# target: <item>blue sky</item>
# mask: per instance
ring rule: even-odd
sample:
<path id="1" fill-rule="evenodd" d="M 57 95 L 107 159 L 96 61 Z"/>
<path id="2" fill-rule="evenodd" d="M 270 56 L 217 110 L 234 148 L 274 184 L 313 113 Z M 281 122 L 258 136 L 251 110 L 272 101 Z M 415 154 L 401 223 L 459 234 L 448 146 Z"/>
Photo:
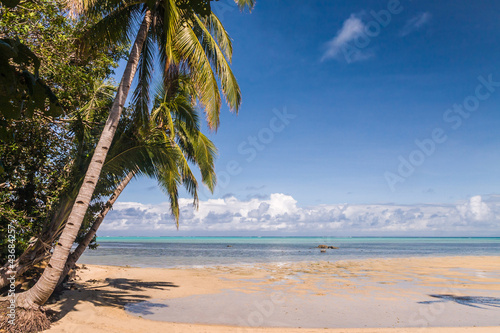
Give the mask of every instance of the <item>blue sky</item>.
<path id="1" fill-rule="evenodd" d="M 223 108 L 219 132 L 209 135 L 220 151 L 216 166 L 220 184 L 213 195 L 201 190 L 202 203 L 217 199 L 234 199 L 240 203 L 258 199 L 272 208 L 272 194 L 281 194 L 293 199 L 295 209 L 306 209 L 328 205 L 348 204 L 365 209 L 369 205 L 404 205 L 410 209 L 438 205 L 445 207 L 475 206 L 472 220 L 493 223 L 498 218 L 491 205 L 495 204 L 500 185 L 500 131 L 500 68 L 499 63 L 500 3 L 493 1 L 470 2 L 442 1 L 258 1 L 252 14 L 240 13 L 230 0 L 222 0 L 213 5 L 234 41 L 233 69 L 243 93 L 243 102 L 238 117 Z M 167 199 L 151 180 L 139 178 L 128 186 L 118 201 L 125 205 L 162 205 Z M 451 234 L 488 232 L 491 225 L 483 224 L 475 229 L 445 228 Z M 421 230 L 423 234 L 432 234 L 429 226 Z"/>

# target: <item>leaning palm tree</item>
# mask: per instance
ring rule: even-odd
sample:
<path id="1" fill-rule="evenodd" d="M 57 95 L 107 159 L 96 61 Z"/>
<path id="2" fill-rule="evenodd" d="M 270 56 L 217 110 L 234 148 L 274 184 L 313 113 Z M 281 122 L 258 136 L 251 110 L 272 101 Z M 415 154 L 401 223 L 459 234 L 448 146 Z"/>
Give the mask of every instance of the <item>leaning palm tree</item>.
<path id="1" fill-rule="evenodd" d="M 98 229 L 115 202 L 128 184 L 137 175 L 145 175 L 156 179 L 160 188 L 169 196 L 171 212 L 178 227 L 179 219 L 178 186 L 183 185 L 193 197 L 195 206 L 198 202 L 197 182 L 190 169 L 188 161 L 198 167 L 202 177 L 203 184 L 212 192 L 216 183 L 216 178 L 214 164 L 216 149 L 213 143 L 201 132 L 197 113 L 189 93 L 190 82 L 180 77 L 181 84 L 178 88 L 179 92 L 172 97 L 168 97 L 168 92 L 162 89 L 155 101 L 155 105 L 146 131 L 141 131 L 140 135 L 133 140 L 126 140 L 118 139 L 114 145 L 119 151 L 115 153 L 113 158 L 108 159 L 103 168 L 103 173 L 121 173 L 128 172 L 119 184 L 96 218 L 91 227 L 68 258 L 60 282 L 74 266 L 80 257 L 95 237 Z M 132 145 L 124 146 L 122 141 L 133 141 Z M 164 158 L 174 159 L 174 163 L 165 163 Z M 145 161 L 141 156 L 148 156 Z"/>
<path id="2" fill-rule="evenodd" d="M 240 92 L 225 56 L 230 55 L 228 47 L 229 41 L 226 33 L 208 37 L 211 32 L 223 27 L 209 17 L 202 17 L 189 6 L 178 6 L 175 0 L 147 1 L 102 1 L 88 1 L 85 7 L 87 15 L 105 15 L 90 33 L 103 38 L 95 40 L 97 46 L 112 42 L 124 42 L 136 20 L 142 18 L 125 70 L 107 120 L 70 214 L 48 264 L 41 277 L 33 287 L 26 292 L 18 295 L 16 299 L 18 308 L 38 310 L 50 296 L 59 281 L 72 246 L 80 229 L 110 147 L 135 74 L 142 57 L 146 69 L 142 77 L 147 79 L 150 72 L 147 66 L 147 39 L 157 43 L 164 68 L 174 62 L 187 67 L 192 75 L 197 90 L 201 92 L 201 102 L 205 108 L 209 126 L 216 129 L 219 123 L 220 98 L 218 81 L 229 105 L 233 110 L 237 110 L 241 101 Z M 253 5 L 253 0 L 241 0 L 241 5 Z M 147 82 L 139 78 L 139 86 L 147 85 Z M 148 97 L 139 93 L 146 102 Z"/>
<path id="3" fill-rule="evenodd" d="M 83 178 L 83 174 L 91 159 L 87 157 L 92 151 L 97 141 L 95 137 L 100 131 L 100 126 L 95 126 L 96 123 L 100 124 L 104 122 L 113 99 L 116 87 L 105 81 L 96 81 L 92 90 L 93 92 L 89 101 L 79 109 L 72 112 L 59 129 L 72 137 L 72 158 L 64 168 L 69 175 L 68 186 L 58 199 L 58 204 L 54 207 L 49 219 L 45 221 L 36 221 L 43 226 L 38 235 L 31 240 L 23 253 L 12 263 L 8 262 L 0 268 L 0 289 L 9 284 L 9 279 L 14 275 L 18 278 L 41 262 L 50 258 L 52 247 L 60 235 L 75 199 Z"/>

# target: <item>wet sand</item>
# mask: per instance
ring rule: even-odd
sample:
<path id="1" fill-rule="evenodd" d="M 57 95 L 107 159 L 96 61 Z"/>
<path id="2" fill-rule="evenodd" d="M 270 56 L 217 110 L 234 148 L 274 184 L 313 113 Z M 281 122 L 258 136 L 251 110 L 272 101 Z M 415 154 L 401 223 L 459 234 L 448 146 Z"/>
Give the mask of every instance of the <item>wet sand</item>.
<path id="1" fill-rule="evenodd" d="M 191 269 L 132 268 L 108 266 L 88 266 L 80 271 L 73 290 L 65 291 L 58 303 L 49 306 L 61 312 L 60 318 L 48 332 L 294 332 L 500 332 L 500 257 L 482 257 L 407 258 L 328 262 L 316 262 L 281 264 L 260 264 L 249 266 L 225 266 Z"/>

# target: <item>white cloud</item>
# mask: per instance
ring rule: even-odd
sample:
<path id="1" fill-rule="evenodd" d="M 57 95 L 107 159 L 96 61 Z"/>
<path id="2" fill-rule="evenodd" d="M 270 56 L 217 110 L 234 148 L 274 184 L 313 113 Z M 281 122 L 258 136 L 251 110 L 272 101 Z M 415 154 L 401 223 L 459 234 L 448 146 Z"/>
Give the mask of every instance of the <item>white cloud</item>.
<path id="1" fill-rule="evenodd" d="M 457 208 L 463 218 L 473 221 L 483 221 L 494 218 L 494 215 L 486 203 L 482 201 L 482 196 L 475 196 L 470 198 L 469 202 L 462 205 L 458 205 Z"/>
<path id="2" fill-rule="evenodd" d="M 275 192 L 267 199 L 256 198 L 246 201 L 231 197 L 201 201 L 197 211 L 193 208 L 191 199 L 180 199 L 181 216 L 180 233 L 186 235 L 239 235 L 248 234 L 257 235 L 261 234 L 286 235 L 406 235 L 411 236 L 422 235 L 456 235 L 460 236 L 489 235 L 500 233 L 500 227 L 497 222 L 500 218 L 500 202 L 491 198 L 485 201 L 481 196 L 474 196 L 464 203 L 435 205 L 396 205 L 392 204 L 364 205 L 336 204 L 315 206 L 303 208 L 298 206 L 296 200 L 291 196 Z M 142 236 L 179 235 L 170 214 L 168 203 L 154 205 L 129 202 L 115 203 L 114 210 L 109 213 L 100 229 L 99 235 L 133 235 Z"/>
<path id="3" fill-rule="evenodd" d="M 418 30 L 429 22 L 431 18 L 431 14 L 427 12 L 425 12 L 417 15 L 413 17 L 409 20 L 407 22 L 403 28 L 400 33 L 400 36 L 404 36 L 408 35 L 413 32 Z"/>
<path id="4" fill-rule="evenodd" d="M 347 48 L 353 48 L 353 46 L 348 44 L 357 38 L 363 35 L 366 26 L 358 16 L 359 15 L 351 14 L 351 16 L 344 22 L 342 27 L 333 39 L 327 43 L 327 49 L 323 55 L 321 61 L 334 58 L 341 59 L 342 54 L 346 52 Z M 373 55 L 370 53 L 363 53 L 357 49 L 355 50 L 350 50 L 348 62 L 352 62 L 364 60 L 369 58 Z"/>

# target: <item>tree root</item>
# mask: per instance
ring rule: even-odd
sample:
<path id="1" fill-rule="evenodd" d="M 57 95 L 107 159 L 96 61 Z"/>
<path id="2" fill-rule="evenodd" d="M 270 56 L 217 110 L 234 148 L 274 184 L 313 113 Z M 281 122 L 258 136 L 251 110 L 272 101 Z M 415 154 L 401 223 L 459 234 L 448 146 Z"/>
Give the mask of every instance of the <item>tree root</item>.
<path id="1" fill-rule="evenodd" d="M 39 332 L 48 329 L 51 323 L 46 312 L 40 307 L 37 309 L 25 309 L 18 307 L 14 309 L 9 309 L 10 301 L 0 303 L 0 332 L 15 333 L 26 333 Z"/>

